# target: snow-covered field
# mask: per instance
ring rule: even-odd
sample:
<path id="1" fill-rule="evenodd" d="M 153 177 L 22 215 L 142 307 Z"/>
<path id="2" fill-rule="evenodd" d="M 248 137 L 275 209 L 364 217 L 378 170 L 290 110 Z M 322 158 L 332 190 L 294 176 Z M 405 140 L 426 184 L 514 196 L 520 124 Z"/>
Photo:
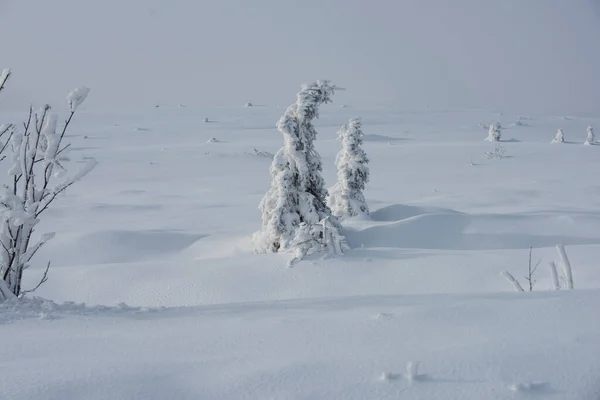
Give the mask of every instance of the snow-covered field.
<path id="1" fill-rule="evenodd" d="M 47 260 L 53 260 L 49 280 L 34 295 L 47 299 L 0 305 L 1 399 L 445 399 L 600 399 L 600 228 L 600 183 L 596 180 L 600 146 L 583 146 L 587 124 L 600 126 L 600 118 L 557 115 L 511 115 L 481 110 L 406 110 L 382 107 L 369 109 L 333 104 L 321 107 L 316 147 L 322 155 L 327 186 L 335 183 L 334 157 L 340 146 L 335 133 L 350 117 L 362 116 L 371 175 L 365 194 L 373 215 L 343 224 L 352 250 L 338 259 L 313 256 L 287 269 L 288 254 L 254 255 L 251 235 L 260 228 L 259 202 L 268 188 L 271 157 L 283 143 L 274 125 L 285 108 L 274 106 L 207 108 L 166 106 L 128 111 L 81 110 L 70 129 L 73 160 L 94 157 L 101 163 L 90 175 L 67 191 L 46 213 L 36 232 L 56 231 L 56 237 L 41 250 L 24 280 L 27 288 L 37 283 Z M 573 268 L 575 291 L 553 291 L 549 261 L 559 261 L 554 245 L 565 243 Z M 524 286 L 530 246 L 534 263 L 541 260 L 533 293 L 516 293 L 500 273 L 509 270 Z M 488 160 L 484 154 L 496 146 L 484 140 L 488 133 L 478 125 L 501 122 L 505 158 Z M 558 128 L 564 128 L 566 144 L 549 144 Z M 418 371 L 406 374 L 408 362 L 420 363 Z"/>

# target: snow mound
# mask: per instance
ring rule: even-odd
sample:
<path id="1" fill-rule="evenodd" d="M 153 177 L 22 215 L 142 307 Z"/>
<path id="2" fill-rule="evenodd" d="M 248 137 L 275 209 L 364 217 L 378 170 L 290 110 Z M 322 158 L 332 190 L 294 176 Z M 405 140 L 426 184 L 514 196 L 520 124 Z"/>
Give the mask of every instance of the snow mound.
<path id="1" fill-rule="evenodd" d="M 515 383 L 509 386 L 509 389 L 514 392 L 522 393 L 535 394 L 539 395 L 544 394 L 549 394 L 554 392 L 550 388 L 549 384 L 546 382 L 524 382 L 520 383 Z"/>
<path id="2" fill-rule="evenodd" d="M 363 138 L 364 141 L 377 142 L 390 142 L 401 141 L 406 140 L 406 139 L 395 137 L 378 134 L 365 134 Z"/>
<path id="3" fill-rule="evenodd" d="M 565 233 L 568 227 L 564 220 L 552 214 L 518 215 L 469 215 L 450 210 L 394 205 L 372 212 L 373 221 L 386 221 L 386 223 L 360 229 L 354 225 L 346 227 L 345 234 L 350 245 L 354 248 L 398 248 L 450 250 L 491 250 L 524 249 L 531 247 L 552 247 L 559 243 L 569 245 L 600 244 L 600 236 L 592 235 L 585 237 Z M 597 217 L 586 217 L 591 220 L 597 220 Z M 413 215 L 424 211 L 424 214 Z M 396 218 L 400 219 L 392 222 Z"/>
<path id="4" fill-rule="evenodd" d="M 397 221 L 421 215 L 435 213 L 459 214 L 459 212 L 453 210 L 434 207 L 422 207 L 398 204 L 393 204 L 395 205 L 386 206 L 371 212 L 371 219 L 374 221 Z"/>
<path id="5" fill-rule="evenodd" d="M 62 236 L 53 241 L 52 254 L 48 257 L 57 265 L 84 265 L 133 262 L 154 259 L 160 256 L 179 252 L 208 235 L 156 230 L 140 231 L 113 230 L 115 231 L 99 231 L 73 236 Z M 62 260 L 63 255 L 68 255 L 68 260 Z"/>

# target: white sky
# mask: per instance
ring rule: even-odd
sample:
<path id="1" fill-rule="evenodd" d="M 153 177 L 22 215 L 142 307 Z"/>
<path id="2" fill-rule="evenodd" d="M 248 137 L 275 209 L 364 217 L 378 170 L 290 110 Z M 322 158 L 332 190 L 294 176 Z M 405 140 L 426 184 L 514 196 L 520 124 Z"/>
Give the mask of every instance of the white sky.
<path id="1" fill-rule="evenodd" d="M 317 79 L 328 79 L 349 90 L 336 96 L 337 102 L 353 105 L 391 105 L 408 108 L 482 108 L 522 112 L 595 112 L 600 110 L 600 0 L 175 0 L 0 0 L 0 67 L 12 67 L 14 74 L 9 88 L 0 103 L 3 108 L 23 107 L 30 101 L 63 105 L 67 91 L 82 84 L 92 88 L 87 108 L 148 106 L 153 104 L 222 105 L 242 105 L 249 100 L 257 104 L 291 104 L 301 83 Z"/>

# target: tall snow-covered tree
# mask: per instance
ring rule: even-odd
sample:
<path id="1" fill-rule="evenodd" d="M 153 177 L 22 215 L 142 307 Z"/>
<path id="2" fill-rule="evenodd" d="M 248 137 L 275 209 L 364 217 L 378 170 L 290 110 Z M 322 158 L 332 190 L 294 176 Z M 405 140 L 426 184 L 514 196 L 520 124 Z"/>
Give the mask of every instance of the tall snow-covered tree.
<path id="1" fill-rule="evenodd" d="M 326 81 L 319 81 L 309 84 L 303 85 L 295 103 L 289 106 L 276 125 L 284 138 L 284 146 L 275 154 L 270 170 L 272 179 L 271 186 L 260 203 L 259 208 L 262 214 L 262 229 L 253 236 L 256 253 L 277 252 L 294 249 L 298 252 L 297 259 L 311 252 L 326 250 L 338 252 L 345 247 L 339 224 L 326 203 L 327 193 L 322 175 L 322 161 L 314 146 L 317 133 L 312 121 L 319 116 L 319 105 L 330 102 L 337 88 Z M 338 238 L 336 245 L 332 248 L 331 237 Z"/>
<path id="2" fill-rule="evenodd" d="M 553 138 L 552 143 L 564 143 L 564 134 L 563 130 L 559 128 L 556 134 L 554 140 Z"/>
<path id="3" fill-rule="evenodd" d="M 492 123 L 489 127 L 488 136 L 485 140 L 492 141 L 500 141 L 501 137 L 501 126 L 500 124 L 496 122 L 497 123 Z"/>
<path id="4" fill-rule="evenodd" d="M 0 161 L 6 161 L 8 179 L 0 192 L 0 301 L 18 296 L 27 292 L 21 285 L 24 271 L 29 267 L 31 259 L 42 246 L 53 237 L 55 233 L 45 233 L 34 243 L 34 232 L 42 214 L 60 194 L 92 170 L 97 165 L 95 160 L 88 161 L 80 170 L 69 176 L 64 166 L 69 145 L 63 145 L 63 138 L 76 111 L 88 95 L 89 89 L 84 87 L 73 90 L 67 97 L 70 113 L 62 129 L 57 132 L 57 118 L 48 105 L 37 111 L 30 107 L 28 118 L 20 129 L 13 125 L 3 125 L 0 129 Z M 10 75 L 10 70 L 4 70 L 0 75 L 0 91 Z M 38 286 L 46 281 L 49 264 Z"/>
<path id="5" fill-rule="evenodd" d="M 589 125 L 588 124 L 587 131 L 587 137 L 585 142 L 583 143 L 586 145 L 591 145 L 595 144 L 595 135 L 593 126 Z"/>
<path id="6" fill-rule="evenodd" d="M 338 134 L 342 143 L 342 148 L 336 157 L 336 164 L 338 171 L 337 178 L 337 182 L 329 191 L 328 203 L 334 215 L 339 218 L 352 217 L 359 215 L 368 215 L 370 212 L 363 193 L 365 186 L 369 179 L 368 157 L 362 148 L 363 138 L 362 121 L 358 118 L 352 118 L 347 125 L 343 125 Z"/>

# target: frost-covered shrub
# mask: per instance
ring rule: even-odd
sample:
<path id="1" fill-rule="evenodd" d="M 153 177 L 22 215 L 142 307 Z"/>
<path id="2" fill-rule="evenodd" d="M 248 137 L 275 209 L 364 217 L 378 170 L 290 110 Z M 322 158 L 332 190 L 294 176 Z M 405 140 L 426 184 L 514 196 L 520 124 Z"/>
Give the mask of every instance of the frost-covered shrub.
<path id="1" fill-rule="evenodd" d="M 40 216 L 60 194 L 91 171 L 98 163 L 91 158 L 78 172 L 68 175 L 64 165 L 69 144 L 63 145 L 63 140 L 68 127 L 77 109 L 85 100 L 89 92 L 89 88 L 81 87 L 70 92 L 67 98 L 70 109 L 70 114 L 63 127 L 57 131 L 57 116 L 51 112 L 51 108 L 47 105 L 36 111 L 31 106 L 27 119 L 21 129 L 12 124 L 0 127 L 0 145 L 1 161 L 5 161 L 8 178 L 0 192 L 0 301 L 27 293 L 21 286 L 23 272 L 27 269 L 32 258 L 41 247 L 54 236 L 54 233 L 43 234 L 37 243 L 31 241 L 36 226 L 40 220 Z M 0 74 L 0 92 L 10 74 L 9 69 Z M 38 286 L 46 281 L 49 264 Z"/>
<path id="2" fill-rule="evenodd" d="M 339 227 L 336 220 L 327 216 L 318 224 L 310 224 L 303 222 L 299 225 L 294 237 L 290 242 L 290 246 L 294 251 L 294 258 L 289 262 L 288 266 L 292 266 L 301 260 L 307 255 L 319 252 L 326 251 L 331 255 L 341 254 L 348 249 L 346 242 L 345 237 L 341 235 Z"/>
<path id="3" fill-rule="evenodd" d="M 298 248 L 301 243 L 306 243 L 300 253 L 307 254 L 313 249 L 319 251 L 330 246 L 317 226 L 327 219 L 330 231 L 335 231 L 340 242 L 344 242 L 337 219 L 332 214 L 326 202 L 327 193 L 322 176 L 322 161 L 314 146 L 317 133 L 313 125 L 313 119 L 318 118 L 319 105 L 331 102 L 331 98 L 337 88 L 330 85 L 328 81 L 318 81 L 311 84 L 303 85 L 301 90 L 297 95 L 297 101 L 287 108 L 277 125 L 284 138 L 284 146 L 275 154 L 270 170 L 272 179 L 271 186 L 259 205 L 262 215 L 262 229 L 253 236 L 256 253 L 276 252 Z"/>
<path id="4" fill-rule="evenodd" d="M 486 140 L 491 141 L 500 141 L 501 137 L 501 126 L 498 122 L 491 124 L 489 127 L 488 134 L 488 138 L 487 136 Z"/>
<path id="5" fill-rule="evenodd" d="M 369 169 L 367 165 L 369 160 L 365 152 L 361 147 L 363 140 L 362 124 L 360 118 L 354 118 L 349 121 L 348 125 L 344 125 L 338 133 L 342 143 L 342 148 L 336 157 L 336 164 L 338 171 L 337 178 L 337 182 L 329 191 L 328 203 L 334 215 L 339 218 L 352 217 L 362 214 L 369 215 L 369 209 L 363 194 L 364 186 L 369 180 Z"/>
<path id="6" fill-rule="evenodd" d="M 595 137 L 594 130 L 593 126 L 589 125 L 587 128 L 587 137 L 585 142 L 583 143 L 586 145 L 591 145 L 595 144 Z"/>
<path id="7" fill-rule="evenodd" d="M 563 130 L 559 128 L 554 138 L 551 143 L 564 143 L 564 134 Z"/>
<path id="8" fill-rule="evenodd" d="M 499 144 L 497 144 L 493 152 L 484 152 L 486 153 L 484 155 L 486 159 L 502 159 L 506 157 L 506 151 L 505 147 Z"/>

